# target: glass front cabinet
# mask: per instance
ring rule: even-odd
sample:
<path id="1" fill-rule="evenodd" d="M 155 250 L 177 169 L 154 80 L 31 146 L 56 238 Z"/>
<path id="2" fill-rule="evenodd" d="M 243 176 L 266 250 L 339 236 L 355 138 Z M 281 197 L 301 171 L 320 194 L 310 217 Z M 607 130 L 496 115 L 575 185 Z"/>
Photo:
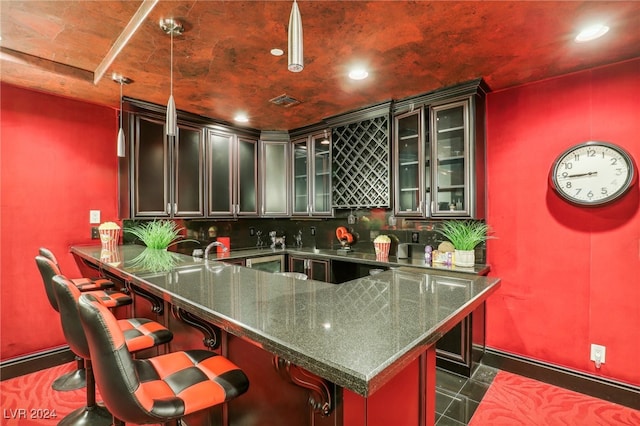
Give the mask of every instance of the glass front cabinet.
<path id="1" fill-rule="evenodd" d="M 323 132 L 292 140 L 292 169 L 293 173 L 292 194 L 292 216 L 332 216 L 331 187 L 331 145 L 329 132 Z"/>
<path id="2" fill-rule="evenodd" d="M 208 194 L 208 217 L 219 217 L 258 216 L 258 185 L 257 181 L 258 147 L 257 140 L 247 138 L 223 131 L 209 129 L 207 136 L 207 162 L 208 178 L 207 182 Z"/>
<path id="3" fill-rule="evenodd" d="M 455 100 L 424 105 L 416 108 L 412 105 L 408 111 L 397 112 L 394 118 L 394 177 L 395 181 L 394 202 L 394 212 L 396 216 L 415 218 L 466 218 L 483 219 L 485 214 L 484 129 L 484 97 L 473 95 Z"/>

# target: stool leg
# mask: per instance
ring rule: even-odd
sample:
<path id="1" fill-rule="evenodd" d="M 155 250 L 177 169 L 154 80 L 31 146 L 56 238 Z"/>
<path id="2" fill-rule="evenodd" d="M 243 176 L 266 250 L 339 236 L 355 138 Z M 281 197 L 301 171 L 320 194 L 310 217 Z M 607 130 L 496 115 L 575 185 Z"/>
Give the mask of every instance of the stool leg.
<path id="1" fill-rule="evenodd" d="M 69 414 L 58 423 L 58 426 L 111 426 L 113 418 L 106 408 L 96 404 L 95 397 L 95 384 L 91 362 L 88 358 L 85 363 L 87 390 L 87 399 L 86 406 L 78 409 Z"/>
<path id="2" fill-rule="evenodd" d="M 86 374 L 84 366 L 84 362 L 81 357 L 75 356 L 77 364 L 76 369 L 72 372 L 63 375 L 56 379 L 52 384 L 52 389 L 59 391 L 69 391 L 79 389 L 86 386 Z"/>

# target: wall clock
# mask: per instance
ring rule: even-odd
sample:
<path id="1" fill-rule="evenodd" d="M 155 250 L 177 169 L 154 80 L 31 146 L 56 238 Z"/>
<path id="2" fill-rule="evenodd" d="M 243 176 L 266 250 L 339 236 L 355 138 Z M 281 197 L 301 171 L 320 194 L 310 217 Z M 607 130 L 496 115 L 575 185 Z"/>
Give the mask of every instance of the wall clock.
<path id="1" fill-rule="evenodd" d="M 572 203 L 585 206 L 593 206 L 602 205 L 613 201 L 624 195 L 634 182 L 636 175 L 634 163 L 631 157 L 625 150 L 618 146 L 610 143 L 594 141 L 588 141 L 571 147 L 559 155 L 553 165 L 550 177 L 551 183 L 556 192 L 563 198 Z"/>

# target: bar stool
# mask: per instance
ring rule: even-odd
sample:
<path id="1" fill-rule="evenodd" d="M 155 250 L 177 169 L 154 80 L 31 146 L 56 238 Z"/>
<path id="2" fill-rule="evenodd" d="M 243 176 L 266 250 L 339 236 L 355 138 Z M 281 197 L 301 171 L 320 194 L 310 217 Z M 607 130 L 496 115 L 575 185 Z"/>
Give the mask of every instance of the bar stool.
<path id="1" fill-rule="evenodd" d="M 81 322 L 78 309 L 78 300 L 81 294 L 90 294 L 97 300 L 94 292 L 83 293 L 69 280 L 61 275 L 56 275 L 53 279 L 53 286 L 59 309 L 61 321 L 65 337 L 72 351 L 84 359 L 87 386 L 86 395 L 86 405 L 72 412 L 60 421 L 59 426 L 107 426 L 112 424 L 112 416 L 107 409 L 96 404 L 96 391 L 91 359 L 86 337 Z M 173 336 L 172 332 L 157 322 L 144 318 L 132 318 L 128 319 L 116 320 L 113 325 L 123 336 L 124 343 L 130 352 L 135 352 L 154 347 L 169 342 Z"/>
<path id="2" fill-rule="evenodd" d="M 191 350 L 174 352 L 142 360 L 133 359 L 125 343 L 123 334 L 117 326 L 116 317 L 89 293 L 80 295 L 79 312 L 93 362 L 95 380 L 105 405 L 119 421 L 141 424 L 157 422 L 176 425 L 182 417 L 226 402 L 246 392 L 249 385 L 248 379 L 242 370 L 226 358 L 206 350 Z"/>
<path id="3" fill-rule="evenodd" d="M 111 281 L 107 279 L 101 278 L 97 279 L 81 278 L 72 278 L 71 281 L 82 291 L 103 290 L 115 288 L 115 284 Z M 47 248 L 41 247 L 39 250 L 39 255 L 45 257 L 53 262 L 59 271 L 61 271 L 58 260 L 53 253 Z"/>
<path id="4" fill-rule="evenodd" d="M 55 262 L 44 256 L 38 255 L 35 259 L 42 278 L 48 300 L 53 309 L 59 312 L 58 306 L 52 282 L 53 277 L 61 273 Z M 76 361 L 77 365 L 75 370 L 56 379 L 52 384 L 53 389 L 59 391 L 67 391 L 79 389 L 85 386 L 85 375 L 84 362 L 81 357 L 76 357 Z M 113 290 L 92 290 L 100 292 L 97 295 L 111 307 L 123 306 L 132 303 L 131 297 L 121 292 Z M 89 289 L 89 286 L 82 286 L 77 289 Z"/>

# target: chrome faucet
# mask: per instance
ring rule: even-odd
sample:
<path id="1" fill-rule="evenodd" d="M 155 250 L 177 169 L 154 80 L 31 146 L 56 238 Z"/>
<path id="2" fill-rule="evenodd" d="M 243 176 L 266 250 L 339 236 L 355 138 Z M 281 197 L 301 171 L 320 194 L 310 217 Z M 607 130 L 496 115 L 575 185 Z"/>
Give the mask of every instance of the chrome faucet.
<path id="1" fill-rule="evenodd" d="M 207 260 L 211 249 L 216 246 L 219 246 L 223 248 L 223 252 L 228 252 L 228 249 L 223 243 L 216 241 L 211 243 L 205 248 L 204 255 L 204 259 Z"/>

